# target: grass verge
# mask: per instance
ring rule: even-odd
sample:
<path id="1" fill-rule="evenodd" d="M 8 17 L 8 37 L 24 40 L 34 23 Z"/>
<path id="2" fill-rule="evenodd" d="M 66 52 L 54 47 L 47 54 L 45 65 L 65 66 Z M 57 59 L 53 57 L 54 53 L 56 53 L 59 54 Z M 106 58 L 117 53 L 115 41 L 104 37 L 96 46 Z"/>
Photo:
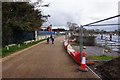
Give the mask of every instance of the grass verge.
<path id="1" fill-rule="evenodd" d="M 100 56 L 89 56 L 88 55 L 87 60 L 111 60 L 115 58 L 115 57 L 108 56 L 104 55 Z"/>
<path id="2" fill-rule="evenodd" d="M 26 45 L 26 44 L 20 44 L 20 47 L 18 47 L 18 45 L 13 46 L 9 47 L 9 50 L 6 49 L 6 48 L 4 48 L 2 49 L 2 53 L 0 54 L 0 56 L 2 56 L 2 58 L 14 53 L 13 53 L 24 49 L 29 47 L 38 43 L 41 42 L 47 39 L 43 39 L 35 42 L 33 42 Z M 3 54 L 1 55 L 1 54 Z"/>

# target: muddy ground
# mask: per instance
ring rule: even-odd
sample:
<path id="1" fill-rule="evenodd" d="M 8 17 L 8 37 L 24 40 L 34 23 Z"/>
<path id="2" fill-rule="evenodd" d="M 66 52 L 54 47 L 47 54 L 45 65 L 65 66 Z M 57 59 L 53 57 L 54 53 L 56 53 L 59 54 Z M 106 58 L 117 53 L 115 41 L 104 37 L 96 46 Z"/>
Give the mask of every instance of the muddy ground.
<path id="1" fill-rule="evenodd" d="M 109 56 L 116 57 L 118 57 L 112 60 L 108 61 L 101 60 L 103 61 L 95 61 L 95 65 L 91 65 L 91 67 L 89 64 L 89 66 L 95 73 L 99 75 L 100 78 L 101 76 L 102 80 L 120 80 L 120 54 L 117 52 L 111 51 L 111 52 L 104 54 L 104 55 Z M 103 55 L 103 49 L 103 47 L 95 46 L 86 46 L 85 52 L 86 50 L 87 56 L 90 56 L 95 55 L 99 56 Z M 79 46 L 74 43 L 72 43 L 72 47 L 77 51 L 79 51 Z"/>
<path id="2" fill-rule="evenodd" d="M 103 80 L 120 80 L 120 57 L 117 58 L 109 61 L 99 61 L 95 62 L 95 65 L 89 66 L 94 72 L 95 70 L 95 74 L 96 72 L 102 79 Z"/>

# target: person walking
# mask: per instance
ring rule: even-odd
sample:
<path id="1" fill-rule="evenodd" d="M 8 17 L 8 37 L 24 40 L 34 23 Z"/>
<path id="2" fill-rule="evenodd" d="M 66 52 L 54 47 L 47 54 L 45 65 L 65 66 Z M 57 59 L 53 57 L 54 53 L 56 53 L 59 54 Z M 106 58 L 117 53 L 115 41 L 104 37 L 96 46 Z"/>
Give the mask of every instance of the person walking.
<path id="1" fill-rule="evenodd" d="M 52 44 L 54 44 L 54 38 L 52 36 L 52 40 L 51 38 L 52 41 Z"/>
<path id="2" fill-rule="evenodd" d="M 50 37 L 52 40 L 53 35 L 52 37 L 52 33 Z"/>
<path id="3" fill-rule="evenodd" d="M 47 43 L 49 44 L 49 36 L 47 39 Z"/>
<path id="4" fill-rule="evenodd" d="M 54 43 L 54 36 L 53 38 L 52 33 L 50 37 L 50 38 L 52 42 L 53 45 Z"/>
<path id="5" fill-rule="evenodd" d="M 112 41 L 112 33 L 108 34 L 110 35 L 110 41 Z"/>

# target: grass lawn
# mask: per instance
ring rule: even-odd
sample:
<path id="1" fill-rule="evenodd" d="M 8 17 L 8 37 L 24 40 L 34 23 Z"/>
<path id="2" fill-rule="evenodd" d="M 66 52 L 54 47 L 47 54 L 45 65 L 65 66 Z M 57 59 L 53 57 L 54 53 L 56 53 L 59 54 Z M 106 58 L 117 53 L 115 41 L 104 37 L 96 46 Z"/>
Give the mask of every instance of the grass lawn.
<path id="1" fill-rule="evenodd" d="M 2 49 L 2 53 L 0 54 L 0 56 L 4 57 L 7 56 L 15 52 L 19 51 L 24 49 L 27 48 L 40 42 L 46 40 L 47 39 L 39 40 L 39 41 L 33 42 L 26 45 L 26 44 L 20 44 L 20 47 L 18 47 L 18 45 L 13 46 L 9 47 L 9 50 L 6 49 L 6 48 L 4 48 Z M 1 55 L 2 54 L 2 55 Z"/>
<path id="2" fill-rule="evenodd" d="M 104 55 L 100 56 L 89 56 L 88 55 L 87 60 L 111 60 L 115 58 L 116 57 L 107 56 Z"/>

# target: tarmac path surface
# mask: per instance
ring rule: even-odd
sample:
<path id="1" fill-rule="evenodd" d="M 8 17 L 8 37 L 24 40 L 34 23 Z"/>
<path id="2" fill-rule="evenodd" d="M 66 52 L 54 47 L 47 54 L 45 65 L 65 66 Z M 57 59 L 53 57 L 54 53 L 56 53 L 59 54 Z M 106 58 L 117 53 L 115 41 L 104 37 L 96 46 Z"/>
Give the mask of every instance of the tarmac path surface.
<path id="1" fill-rule="evenodd" d="M 52 43 L 47 44 L 46 41 L 44 41 L 33 47 L 25 51 L 20 53 L 20 54 L 13 57 L 9 59 L 2 62 L 2 77 L 5 78 L 97 78 L 90 70 L 87 72 L 82 72 L 78 70 L 79 66 L 79 65 L 75 63 L 75 62 L 72 58 L 65 50 L 63 46 L 64 36 L 62 36 L 55 39 L 55 44 L 50 44 Z"/>

